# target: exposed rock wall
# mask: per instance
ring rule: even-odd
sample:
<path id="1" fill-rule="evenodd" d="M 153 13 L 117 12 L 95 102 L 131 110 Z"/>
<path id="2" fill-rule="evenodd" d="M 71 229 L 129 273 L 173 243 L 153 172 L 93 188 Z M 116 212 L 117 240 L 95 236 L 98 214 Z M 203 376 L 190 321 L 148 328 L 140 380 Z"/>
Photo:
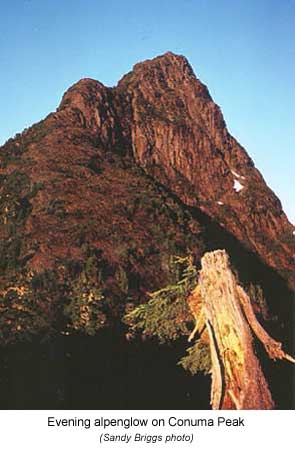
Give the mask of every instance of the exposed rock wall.
<path id="1" fill-rule="evenodd" d="M 53 266 L 57 255 L 70 258 L 83 258 L 80 246 L 73 242 L 72 220 L 74 215 L 83 215 L 84 219 L 75 217 L 76 223 L 98 218 L 102 209 L 108 210 L 107 217 L 112 215 L 112 203 L 99 197 L 98 191 L 107 178 L 102 173 L 107 166 L 110 174 L 109 181 L 115 184 L 115 173 L 110 165 L 111 155 L 130 158 L 158 183 L 174 194 L 186 205 L 197 208 L 212 217 L 227 231 L 233 234 L 244 246 L 257 254 L 265 263 L 274 268 L 294 287 L 294 269 L 292 253 L 294 249 L 293 227 L 288 221 L 282 209 L 280 201 L 268 187 L 246 152 L 228 132 L 220 109 L 213 101 L 206 86 L 197 79 L 186 59 L 182 56 L 167 53 L 152 60 L 137 64 L 114 88 L 107 88 L 97 81 L 89 79 L 80 80 L 65 93 L 58 109 L 44 120 L 7 143 L 1 150 L 3 163 L 0 172 L 3 178 L 19 169 L 28 176 L 31 184 L 44 185 L 30 201 L 32 212 L 26 222 L 24 234 L 29 238 L 21 252 L 33 268 L 40 271 Z M 57 198 L 63 203 L 63 218 L 59 220 L 46 213 L 46 207 Z M 118 175 L 124 185 L 124 169 L 122 165 Z M 128 186 L 128 172 L 125 177 Z M 32 246 L 39 249 L 33 251 Z"/>
<path id="2" fill-rule="evenodd" d="M 292 270 L 294 247 L 293 227 L 288 221 L 282 209 L 280 201 L 267 186 L 258 170 L 254 166 L 253 162 L 241 146 L 228 132 L 220 109 L 213 101 L 206 87 L 195 76 L 187 60 L 183 57 L 168 53 L 160 57 L 139 64 L 119 82 L 118 88 L 130 97 L 133 117 L 130 125 L 132 132 L 132 148 L 136 161 L 150 174 L 160 181 L 180 197 L 185 204 L 198 207 L 213 217 L 249 248 L 258 253 L 267 264 L 281 270 L 288 279 L 293 278 Z M 293 249 L 290 248 L 293 239 Z"/>

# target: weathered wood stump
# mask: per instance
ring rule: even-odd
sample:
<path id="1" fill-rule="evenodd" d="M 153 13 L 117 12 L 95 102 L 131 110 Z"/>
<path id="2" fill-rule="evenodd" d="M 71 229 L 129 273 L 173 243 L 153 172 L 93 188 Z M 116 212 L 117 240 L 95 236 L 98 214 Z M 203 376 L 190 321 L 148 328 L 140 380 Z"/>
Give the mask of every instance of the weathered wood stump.
<path id="1" fill-rule="evenodd" d="M 201 268 L 198 285 L 188 300 L 192 312 L 196 320 L 197 324 L 190 338 L 191 341 L 197 331 L 201 334 L 205 330 L 204 339 L 209 339 L 212 364 L 211 404 L 213 409 L 273 409 L 274 403 L 268 385 L 253 347 L 252 330 L 265 347 L 270 358 L 275 359 L 285 358 L 295 363 L 295 360 L 281 349 L 281 344 L 270 337 L 257 320 L 248 296 L 242 287 L 238 285 L 237 281 L 230 267 L 229 257 L 223 249 L 204 254 Z"/>

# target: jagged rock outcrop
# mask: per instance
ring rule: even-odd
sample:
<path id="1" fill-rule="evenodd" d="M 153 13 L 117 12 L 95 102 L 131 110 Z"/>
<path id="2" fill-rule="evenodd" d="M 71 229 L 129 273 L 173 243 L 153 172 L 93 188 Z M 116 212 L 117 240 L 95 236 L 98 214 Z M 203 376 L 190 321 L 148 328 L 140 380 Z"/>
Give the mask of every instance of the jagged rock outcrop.
<path id="1" fill-rule="evenodd" d="M 101 285 L 104 295 L 110 298 L 111 310 L 120 315 L 122 297 L 127 301 L 130 296 L 140 302 L 146 291 L 161 285 L 169 278 L 168 260 L 171 255 L 192 252 L 197 264 L 213 236 L 211 220 L 219 234 L 236 242 L 243 249 L 252 252 L 258 262 L 274 269 L 294 286 L 291 245 L 293 228 L 282 210 L 280 201 L 266 185 L 247 153 L 227 131 L 221 111 L 211 98 L 207 88 L 195 76 L 185 57 L 167 53 L 157 58 L 140 63 L 113 88 L 109 88 L 94 80 L 83 79 L 70 88 L 64 95 L 59 108 L 45 119 L 7 142 L 0 150 L 1 214 L 2 220 L 0 230 L 2 258 L 1 267 L 1 285 L 5 294 L 10 285 L 22 290 L 24 282 L 33 283 L 35 275 L 54 271 L 56 283 L 62 283 L 82 273 L 88 260 L 96 266 L 97 283 Z M 44 310 L 49 318 L 48 308 L 53 307 L 57 290 Z M 63 299 L 73 290 L 63 284 Z M 212 231 L 207 234 L 207 223 Z"/>
<path id="2" fill-rule="evenodd" d="M 294 271 L 292 266 L 294 249 L 291 248 L 293 237 L 293 227 L 288 221 L 282 209 L 280 201 L 266 185 L 261 175 L 244 149 L 228 132 L 220 109 L 213 101 L 206 87 L 195 76 L 187 60 L 183 57 L 170 53 L 135 65 L 132 72 L 124 76 L 115 88 L 109 89 L 92 80 L 82 80 L 69 90 L 65 95 L 59 109 L 58 117 L 76 112 L 81 124 L 97 139 L 100 147 L 131 154 L 136 162 L 150 175 L 174 193 L 187 205 L 200 208 L 216 220 L 250 249 L 255 251 L 266 263 L 280 271 L 293 284 Z"/>
<path id="3" fill-rule="evenodd" d="M 136 65 L 133 70 L 119 82 L 118 88 L 130 96 L 133 117 L 131 121 L 132 147 L 136 161 L 150 174 L 179 196 L 185 204 L 198 207 L 213 217 L 247 246 L 255 251 L 270 265 L 282 271 L 287 277 L 292 275 L 292 228 L 282 210 L 280 201 L 266 185 L 261 175 L 246 152 L 228 132 L 220 109 L 213 101 L 206 87 L 195 76 L 187 60 L 183 57 L 168 53 L 163 56 Z"/>

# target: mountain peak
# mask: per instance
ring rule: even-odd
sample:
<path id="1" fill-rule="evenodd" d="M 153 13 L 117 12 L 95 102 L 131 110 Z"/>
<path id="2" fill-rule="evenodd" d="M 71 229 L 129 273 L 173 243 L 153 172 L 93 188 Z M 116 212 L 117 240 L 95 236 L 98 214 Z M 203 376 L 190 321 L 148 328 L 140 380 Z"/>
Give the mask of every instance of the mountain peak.
<path id="1" fill-rule="evenodd" d="M 146 362 L 156 357 L 163 371 L 179 353 L 178 343 L 164 360 L 153 342 L 154 351 L 148 354 L 138 343 L 132 347 L 132 333 L 127 333 L 125 314 L 137 305 L 149 304 L 150 292 L 166 292 L 169 296 L 152 296 L 156 314 L 160 311 L 164 334 L 175 340 L 175 328 L 188 335 L 192 317 L 184 303 L 175 302 L 174 287 L 179 287 L 180 280 L 193 287 L 203 255 L 218 249 L 226 250 L 241 282 L 250 293 L 253 307 L 275 332 L 278 337 L 283 333 L 285 343 L 291 342 L 293 302 L 289 287 L 295 285 L 292 255 L 293 227 L 288 221 L 275 194 L 269 189 L 247 153 L 228 132 L 220 109 L 213 101 L 206 86 L 196 78 L 186 58 L 169 52 L 138 64 L 113 89 L 86 77 L 67 89 L 57 111 L 9 141 L 0 150 L 0 313 L 0 337 L 1 355 L 4 346 L 30 340 L 29 347 L 14 345 L 11 350 L 16 362 L 13 371 L 9 366 L 10 357 L 5 360 L 6 370 L 0 377 L 10 399 L 12 390 L 23 408 L 22 398 L 7 377 L 7 373 L 19 373 L 19 357 L 24 361 L 25 348 L 31 356 L 33 348 L 44 363 L 42 371 L 29 356 L 27 386 L 31 400 L 32 372 L 37 373 L 36 386 L 40 386 L 39 374 L 51 367 L 53 384 L 47 392 L 52 405 L 69 409 L 73 391 L 79 399 L 91 398 L 92 406 L 110 405 L 110 398 L 120 398 L 121 405 L 142 407 L 142 386 L 148 386 L 147 404 L 153 407 L 161 394 L 166 407 L 171 387 L 171 370 L 162 373 L 163 387 L 169 383 L 167 392 L 155 391 Z M 182 408 L 199 406 L 200 388 L 198 383 L 193 403 L 187 403 L 187 376 L 181 393 Z M 77 367 L 81 369 L 88 385 L 75 387 Z M 147 309 L 153 337 L 158 319 Z M 191 312 L 197 315 L 201 311 L 198 293 L 193 300 L 196 307 Z M 125 386 L 131 386 L 126 397 L 117 382 L 119 376 Z M 48 363 L 44 358 L 41 342 L 48 341 Z M 281 402 L 288 407 L 290 387 Z M 178 373 L 174 375 L 176 390 L 180 385 Z M 170 320 L 163 319 L 163 302 Z M 284 383 L 291 387 L 292 383 L 284 373 Z M 57 375 L 63 380 L 60 389 L 56 383 Z M 215 287 L 224 291 L 223 279 Z M 128 365 L 124 359 L 116 355 L 129 355 Z M 60 371 L 56 370 L 54 361 L 60 361 Z M 89 367 L 89 379 L 84 374 L 85 366 Z M 93 369 L 93 358 L 99 362 Z M 110 356 L 111 364 L 103 364 Z M 64 373 L 70 374 L 68 383 Z M 160 373 L 155 369 L 155 380 Z M 148 326 L 143 334 L 149 335 Z M 86 335 L 94 336 L 86 341 Z"/>
<path id="2" fill-rule="evenodd" d="M 148 65 L 152 66 L 157 64 L 159 63 L 163 63 L 168 65 L 183 66 L 187 66 L 191 67 L 186 57 L 182 55 L 173 53 L 174 52 L 168 51 L 167 52 L 161 55 L 155 57 L 151 59 L 148 59 L 142 62 L 140 62 L 134 65 L 133 69 L 136 70 L 139 68 L 148 66 Z"/>
<path id="3" fill-rule="evenodd" d="M 156 57 L 136 64 L 133 66 L 133 70 L 123 77 L 118 84 L 119 87 L 133 80 L 138 80 L 142 79 L 146 80 L 150 79 L 151 83 L 155 80 L 161 82 L 164 80 L 179 83 L 187 80 L 189 83 L 192 79 L 196 80 L 193 70 L 188 61 L 184 56 L 175 54 L 171 52 L 167 52 L 164 54 Z"/>
<path id="4" fill-rule="evenodd" d="M 23 224 L 24 244 L 19 255 L 31 269 L 40 272 L 54 266 L 68 255 L 71 260 L 83 261 L 85 251 L 75 244 L 70 230 L 77 226 L 73 217 L 78 217 L 88 246 L 95 248 L 116 266 L 119 259 L 111 222 L 117 220 L 118 231 L 114 232 L 125 236 L 138 209 L 120 205 L 120 199 L 128 199 L 127 203 L 136 204 L 135 194 L 128 191 L 130 182 L 137 186 L 135 190 L 142 189 L 141 176 L 160 186 L 177 199 L 182 209 L 191 208 L 197 216 L 210 218 L 244 248 L 256 255 L 291 282 L 292 274 L 292 259 L 291 241 L 293 229 L 282 210 L 279 200 L 267 186 L 245 150 L 228 132 L 220 109 L 213 101 L 206 86 L 197 78 L 185 57 L 168 52 L 155 58 L 139 63 L 113 88 L 106 87 L 98 81 L 88 78 L 82 79 L 69 88 L 56 112 L 2 148 L 2 191 L 11 173 L 18 171 L 29 180 L 29 186 L 44 185 L 44 190 L 30 200 L 33 213 Z M 62 204 L 62 213 L 54 203 L 57 197 Z M 50 228 L 50 233 L 39 233 L 43 225 Z M 134 260 L 133 272 L 142 266 Z M 104 229 L 105 237 L 98 237 L 100 227 Z M 111 166 L 111 161 L 116 161 L 118 167 Z M 59 216 L 64 217 L 61 228 Z M 100 193 L 101 186 L 105 186 L 104 193 Z M 126 217 L 119 215 L 126 210 Z"/>
<path id="5" fill-rule="evenodd" d="M 62 98 L 59 109 L 70 105 L 75 106 L 81 105 L 82 99 L 91 101 L 90 100 L 100 95 L 106 91 L 106 87 L 98 81 L 90 78 L 83 78 L 77 82 L 72 85 L 65 93 Z"/>

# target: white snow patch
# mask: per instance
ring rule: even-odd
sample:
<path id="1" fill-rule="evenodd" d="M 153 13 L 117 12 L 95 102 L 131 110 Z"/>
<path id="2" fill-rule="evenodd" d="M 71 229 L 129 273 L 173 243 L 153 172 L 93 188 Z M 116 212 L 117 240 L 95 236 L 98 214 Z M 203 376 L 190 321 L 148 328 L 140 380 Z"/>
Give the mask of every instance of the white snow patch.
<path id="1" fill-rule="evenodd" d="M 224 205 L 224 203 L 220 201 L 217 201 L 217 204 L 220 205 Z"/>
<path id="2" fill-rule="evenodd" d="M 234 180 L 234 186 L 233 186 L 236 192 L 240 192 L 244 187 L 238 180 Z"/>

